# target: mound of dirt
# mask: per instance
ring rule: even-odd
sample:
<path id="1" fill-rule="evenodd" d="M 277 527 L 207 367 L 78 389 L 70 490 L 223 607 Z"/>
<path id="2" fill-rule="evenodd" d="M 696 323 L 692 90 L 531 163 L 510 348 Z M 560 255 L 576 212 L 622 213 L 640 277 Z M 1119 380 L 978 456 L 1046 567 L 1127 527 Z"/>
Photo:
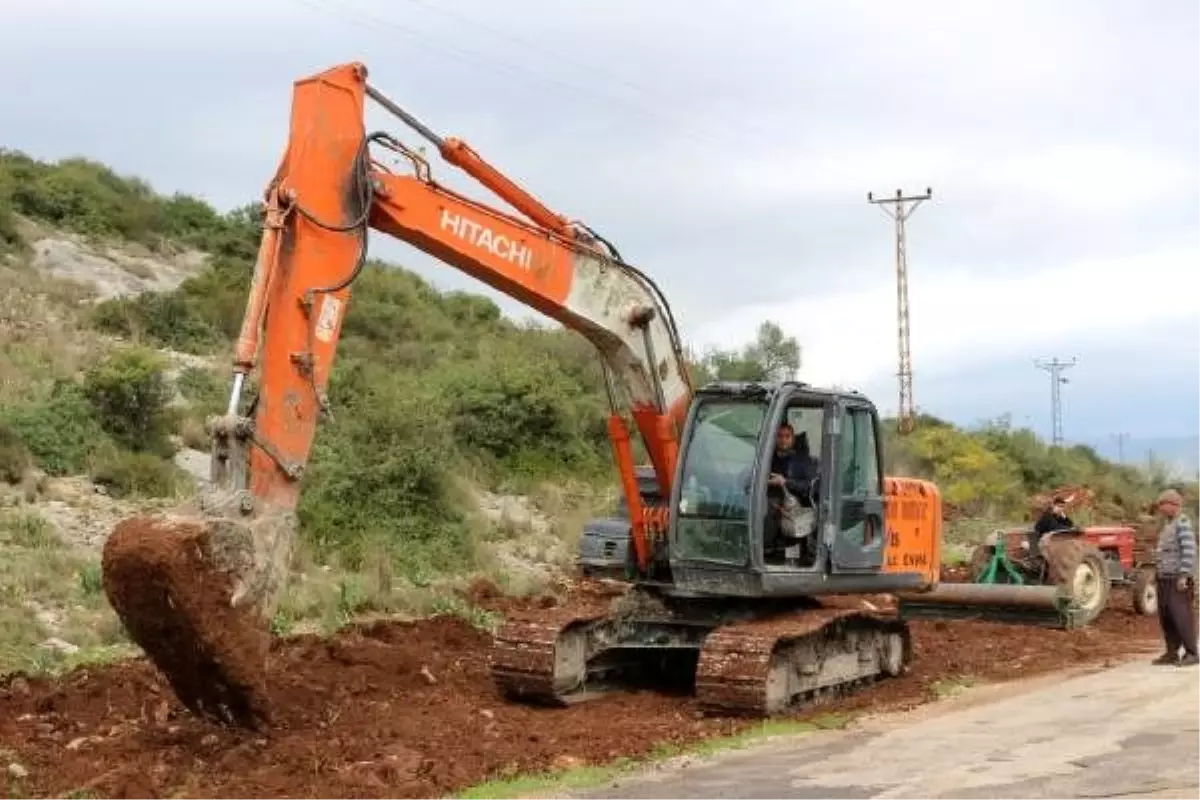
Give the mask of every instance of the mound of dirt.
<path id="1" fill-rule="evenodd" d="M 245 796 L 430 797 L 452 792 L 484 780 L 567 764 L 594 764 L 647 755 L 663 744 L 682 745 L 752 727 L 756 721 L 703 716 L 689 695 L 642 692 L 610 695 L 566 709 L 535 708 L 505 702 L 496 692 L 487 669 L 490 636 L 453 617 L 441 617 L 414 622 L 381 622 L 349 629 L 333 637 L 299 636 L 276 640 L 272 645 L 270 694 L 275 724 L 263 733 L 216 727 L 184 712 L 159 674 L 145 661 L 79 670 L 58 681 L 18 678 L 0 682 L 0 746 L 29 771 L 21 792 L 34 796 L 58 796 L 83 791 L 102 796 Z M 880 711 L 910 708 L 935 698 L 946 681 L 1024 678 L 1067 666 L 1098 665 L 1157 648 L 1156 620 L 1131 614 L 1127 600 L 1115 604 L 1087 630 L 1055 631 L 979 621 L 913 622 L 914 664 L 908 674 L 802 711 L 798 720 L 829 712 Z M 533 610 L 546 600 L 506 601 L 479 584 L 473 593 L 480 602 Z M 610 588 L 584 584 L 563 601 L 574 605 L 577 591 L 587 605 L 612 595 Z"/>
<path id="2" fill-rule="evenodd" d="M 163 673 L 181 702 L 199 716 L 256 729 L 270 720 L 269 696 L 266 690 L 266 662 L 271 642 L 269 632 L 252 606 L 232 607 L 229 601 L 233 591 L 232 577 L 213 568 L 209 527 L 183 518 L 141 516 L 122 521 L 114 529 L 103 548 L 102 567 L 104 591 L 132 639 L 142 648 Z"/>

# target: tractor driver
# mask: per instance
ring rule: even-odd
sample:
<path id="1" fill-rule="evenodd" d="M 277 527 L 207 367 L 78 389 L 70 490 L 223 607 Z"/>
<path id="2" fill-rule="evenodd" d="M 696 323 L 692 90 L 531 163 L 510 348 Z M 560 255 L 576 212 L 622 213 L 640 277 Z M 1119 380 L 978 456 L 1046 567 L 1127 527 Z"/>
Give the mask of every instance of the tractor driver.
<path id="1" fill-rule="evenodd" d="M 1040 541 L 1044 535 L 1057 531 L 1074 529 L 1075 524 L 1066 513 L 1064 499 L 1056 496 L 1051 503 L 1036 522 L 1033 532 L 1030 534 L 1029 545 L 1031 553 L 1036 555 L 1039 551 Z"/>

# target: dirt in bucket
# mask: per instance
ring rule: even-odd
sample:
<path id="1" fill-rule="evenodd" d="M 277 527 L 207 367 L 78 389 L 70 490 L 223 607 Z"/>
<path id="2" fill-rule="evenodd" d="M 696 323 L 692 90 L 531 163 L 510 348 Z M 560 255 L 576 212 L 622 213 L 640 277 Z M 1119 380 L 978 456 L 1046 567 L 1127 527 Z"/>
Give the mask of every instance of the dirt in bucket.
<path id="1" fill-rule="evenodd" d="M 119 522 L 105 544 L 102 561 L 103 584 L 106 595 L 130 635 L 162 673 L 183 705 L 198 715 L 222 723 L 258 729 L 270 723 L 270 708 L 266 684 L 266 665 L 271 643 L 270 633 L 253 603 L 234 608 L 230 601 L 236 578 L 214 560 L 213 524 L 187 517 L 146 515 Z"/>

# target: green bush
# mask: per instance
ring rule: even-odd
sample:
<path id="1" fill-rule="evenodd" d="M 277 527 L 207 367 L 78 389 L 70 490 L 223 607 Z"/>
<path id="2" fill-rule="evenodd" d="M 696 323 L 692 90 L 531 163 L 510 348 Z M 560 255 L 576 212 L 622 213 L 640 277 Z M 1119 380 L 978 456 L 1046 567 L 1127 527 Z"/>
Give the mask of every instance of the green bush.
<path id="1" fill-rule="evenodd" d="M 87 371 L 84 380 L 84 391 L 94 408 L 101 427 L 118 443 L 131 450 L 165 456 L 173 453 L 168 437 L 173 429 L 174 419 L 167 405 L 171 398 L 171 390 L 164 373 L 165 363 L 159 356 L 151 351 L 135 347 L 119 349 Z"/>
<path id="2" fill-rule="evenodd" d="M 897 436 L 894 420 L 885 420 L 885 450 L 888 474 L 910 475 L 936 480 L 946 500 L 968 514 L 984 514 L 1017 521 L 1029 521 L 1031 498 L 1061 486 L 1083 484 L 1095 492 L 1094 510 L 1074 514 L 1079 520 L 1134 521 L 1165 483 L 1162 479 L 1130 466 L 1112 464 L 1085 445 L 1054 449 L 1029 429 L 1015 429 L 1004 416 L 967 430 L 930 417 L 922 417 L 910 436 Z"/>
<path id="3" fill-rule="evenodd" d="M 226 387 L 221 378 L 212 370 L 205 368 L 193 366 L 186 366 L 179 371 L 175 384 L 182 396 L 190 403 L 213 409 L 224 405 Z"/>
<path id="4" fill-rule="evenodd" d="M 183 195 L 166 198 L 157 195 L 146 182 L 137 178 L 120 176 L 104 165 L 84 158 L 68 158 L 52 163 L 36 160 L 18 151 L 0 149 L 0 205 L 31 218 L 82 234 L 121 238 L 157 248 L 169 240 L 196 247 L 216 255 L 253 258 L 257 235 L 256 224 L 261 216 L 256 205 L 221 215 L 201 200 Z M 0 239 L 4 227 L 0 222 Z"/>
<path id="5" fill-rule="evenodd" d="M 445 368 L 437 384 L 450 409 L 454 433 L 465 453 L 514 473 L 536 478 L 574 468 L 594 468 L 604 445 L 604 409 L 596 395 L 586 393 L 553 360 L 529 358 L 519 347 L 498 347 L 490 349 L 482 358 L 456 368 Z"/>
<path id="6" fill-rule="evenodd" d="M 348 566 L 357 568 L 370 553 L 382 547 L 394 553 L 400 570 L 411 577 L 423 571 L 438 571 L 462 566 L 469 557 L 469 533 L 455 484 L 456 449 L 444 405 L 437 396 L 419 382 L 380 371 L 372 376 L 372 396 L 340 414 L 318 433 L 309 471 L 305 478 L 298 513 L 305 536 L 317 554 L 325 559 L 335 554 Z"/>
<path id="7" fill-rule="evenodd" d="M 88 474 L 95 484 L 105 487 L 112 497 L 173 497 L 181 485 L 182 475 L 174 463 L 149 452 L 135 452 L 108 445 L 99 449 L 92 459 Z"/>
<path id="8" fill-rule="evenodd" d="M 93 408 L 81 386 L 72 381 L 60 380 L 55 383 L 46 397 L 6 410 L 4 422 L 20 438 L 38 466 L 48 474 L 54 476 L 80 474 L 86 471 L 90 457 L 108 437 L 97 419 Z"/>
<path id="9" fill-rule="evenodd" d="M 18 249 L 24 244 L 17 226 L 16 216 L 8 199 L 0 193 L 0 253 Z"/>
<path id="10" fill-rule="evenodd" d="M 28 449 L 17 433 L 9 425 L 0 423 L 0 480 L 10 484 L 19 483 L 32 465 L 32 457 Z"/>

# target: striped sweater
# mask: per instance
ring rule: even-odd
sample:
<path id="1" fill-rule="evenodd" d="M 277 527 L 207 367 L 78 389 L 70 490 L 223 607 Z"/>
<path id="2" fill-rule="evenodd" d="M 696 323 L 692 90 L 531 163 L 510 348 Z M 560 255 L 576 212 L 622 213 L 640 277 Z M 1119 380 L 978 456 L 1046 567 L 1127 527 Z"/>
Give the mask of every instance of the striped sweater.
<path id="1" fill-rule="evenodd" d="M 1171 577 L 1182 575 L 1192 575 L 1196 573 L 1197 559 L 1197 543 L 1188 518 L 1181 513 L 1177 518 L 1167 523 L 1160 531 L 1157 542 L 1157 571 L 1160 576 Z"/>

